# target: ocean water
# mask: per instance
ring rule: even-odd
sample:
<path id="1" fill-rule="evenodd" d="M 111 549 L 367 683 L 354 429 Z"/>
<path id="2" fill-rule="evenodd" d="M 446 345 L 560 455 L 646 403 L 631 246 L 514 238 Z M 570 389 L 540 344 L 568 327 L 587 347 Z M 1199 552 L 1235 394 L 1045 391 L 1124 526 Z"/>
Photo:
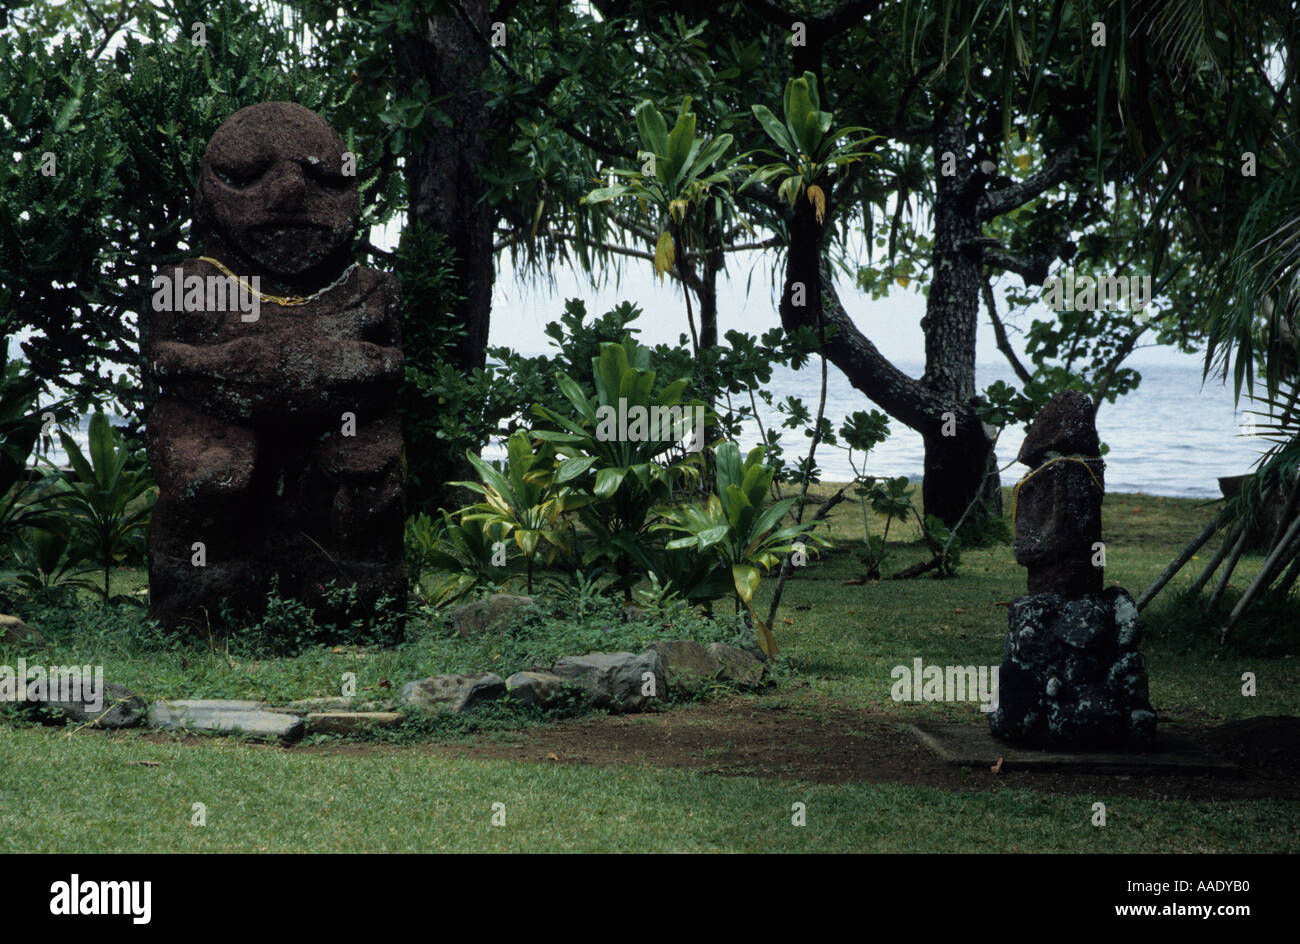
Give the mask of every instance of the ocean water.
<path id="1" fill-rule="evenodd" d="M 1231 389 L 1212 379 L 1203 386 L 1199 366 L 1138 367 L 1142 380 L 1138 389 L 1112 403 L 1103 404 L 1097 415 L 1098 434 L 1111 451 L 1105 456 L 1107 490 L 1179 497 L 1219 497 L 1218 477 L 1248 473 L 1268 443 L 1241 434 L 1248 414 L 1235 411 Z M 919 478 L 923 469 L 923 444 L 920 435 L 891 418 L 891 437 L 867 456 L 866 474 Z M 848 413 L 878 409 L 832 366 L 828 373 L 826 413 L 837 431 Z M 815 413 L 820 387 L 820 366 L 810 366 L 798 372 L 776 367 L 771 386 L 777 401 L 788 394 L 802 397 L 811 412 Z M 1024 437 L 1023 425 L 1005 428 L 996 450 L 1004 484 L 1013 483 L 1029 470 L 1014 461 Z M 847 481 L 854 475 L 845 450 L 818 447 L 817 461 L 825 481 Z M 978 366 L 977 385 L 982 388 L 997 380 L 1021 387 L 1008 366 L 1003 363 Z M 807 439 L 787 433 L 785 437 L 788 461 L 797 447 L 806 455 Z M 898 364 L 909 376 L 921 376 L 921 364 Z M 754 430 L 741 445 L 754 445 L 760 440 Z M 781 420 L 766 410 L 764 426 Z M 861 467 L 862 457 L 856 453 L 853 460 Z"/>
<path id="2" fill-rule="evenodd" d="M 1248 473 L 1268 443 L 1241 434 L 1248 413 L 1235 410 L 1230 388 L 1212 379 L 1202 386 L 1200 368 L 1191 365 L 1139 367 L 1143 380 L 1136 391 L 1102 406 L 1098 414 L 1098 432 L 1111 451 L 1106 455 L 1107 490 L 1179 497 L 1218 498 L 1218 477 Z M 919 478 L 923 468 L 923 445 L 920 435 L 891 419 L 891 436 L 866 458 L 866 474 Z M 775 368 L 770 388 L 777 403 L 789 395 L 799 396 L 815 414 L 820 384 L 820 368 L 814 364 L 798 372 L 782 367 Z M 876 408 L 833 367 L 829 371 L 826 413 L 837 431 L 848 414 Z M 1018 480 L 1028 470 L 1013 462 L 1023 439 L 1023 427 L 1008 427 L 999 439 L 997 454 L 1000 467 L 1013 463 L 1002 475 L 1004 485 Z M 849 481 L 854 474 L 846 451 L 820 446 L 816 457 L 824 481 Z M 983 387 L 998 379 L 1019 386 L 1006 364 L 989 364 L 978 368 L 978 384 Z M 785 432 L 787 461 L 806 453 L 807 441 L 798 430 Z M 782 418 L 759 401 L 764 427 L 779 427 Z M 750 422 L 740 444 L 748 449 L 760 441 L 756 425 Z M 486 458 L 502 458 L 505 450 L 494 444 L 483 451 Z M 85 451 L 88 416 L 75 436 Z M 920 376 L 921 364 L 898 364 L 911 376 Z M 61 466 L 67 462 L 58 444 L 49 457 Z M 862 456 L 853 455 L 861 468 Z"/>

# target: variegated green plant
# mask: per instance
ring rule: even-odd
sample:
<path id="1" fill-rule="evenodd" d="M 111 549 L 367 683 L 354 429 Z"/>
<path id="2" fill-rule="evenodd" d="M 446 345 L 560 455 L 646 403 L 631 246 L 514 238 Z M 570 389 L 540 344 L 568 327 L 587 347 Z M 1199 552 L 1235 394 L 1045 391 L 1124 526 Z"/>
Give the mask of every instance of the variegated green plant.
<path id="1" fill-rule="evenodd" d="M 610 170 L 611 175 L 624 181 L 593 190 L 582 201 L 589 204 L 603 203 L 627 196 L 635 197 L 643 209 L 654 214 L 659 232 L 654 254 L 654 269 L 660 278 L 674 266 L 697 209 L 709 207 L 719 220 L 737 216 L 730 192 L 732 177 L 742 168 L 740 156 L 724 159 L 733 142 L 733 135 L 725 133 L 710 137 L 696 135 L 696 115 L 691 109 L 691 99 L 688 95 L 683 101 L 672 130 L 668 129 L 666 120 L 651 101 L 645 100 L 638 105 L 635 115 L 641 146 L 642 168 Z"/>
<path id="2" fill-rule="evenodd" d="M 557 474 L 554 447 L 540 439 L 536 446 L 526 430 L 518 430 L 507 440 L 507 456 L 503 470 L 498 470 L 469 450 L 465 455 L 478 474 L 480 480 L 451 483 L 470 489 L 483 497 L 481 501 L 463 511 L 461 516 L 464 523 L 480 522 L 485 534 L 495 534 L 498 540 L 512 539 L 523 555 L 528 591 L 532 593 L 532 576 L 535 560 L 541 553 L 546 564 L 553 562 L 558 554 L 570 555 L 574 553 L 573 527 L 564 514 L 581 506 L 589 499 L 561 481 Z"/>
<path id="3" fill-rule="evenodd" d="M 823 185 L 829 173 L 868 157 L 870 143 L 880 137 L 872 135 L 850 139 L 869 130 L 861 127 L 845 127 L 832 132 L 833 113 L 821 111 L 816 76 L 806 71 L 801 77 L 790 79 L 785 86 L 783 101 L 784 120 L 780 119 L 765 105 L 754 104 L 751 109 L 766 133 L 779 148 L 779 152 L 764 151 L 775 160 L 758 167 L 742 185 L 741 191 L 752 184 L 778 181 L 777 194 L 793 207 L 802 195 L 814 206 L 818 222 L 824 222 L 826 207 Z"/>
<path id="4" fill-rule="evenodd" d="M 608 417 L 643 409 L 648 416 L 675 411 L 683 420 L 703 405 L 699 400 L 683 401 L 688 379 L 674 380 L 655 393 L 656 371 L 649 368 L 649 351 L 628 337 L 620 344 L 602 343 L 600 356 L 592 359 L 595 394 L 592 398 L 569 374 L 557 373 L 557 385 L 574 410 L 568 417 L 540 404 L 533 411 L 556 428 L 534 431 L 534 436 L 553 445 L 560 459 L 555 471 L 556 484 L 569 485 L 590 495 L 590 500 L 578 506 L 578 518 L 593 538 L 584 554 L 584 566 L 605 558 L 621 576 L 625 592 L 637 573 L 660 570 L 646 536 L 659 505 L 671 500 L 681 487 L 698 480 L 700 466 L 696 456 L 681 454 L 680 439 L 692 430 L 683 421 L 666 430 L 649 431 L 640 439 L 607 434 Z M 703 429 L 693 429 L 693 435 L 703 435 Z"/>
<path id="5" fill-rule="evenodd" d="M 106 602 L 109 596 L 111 567 L 130 548 L 140 546 L 157 493 L 154 481 L 144 464 L 117 435 L 104 412 L 96 411 L 91 417 L 88 433 L 89 457 L 84 454 L 76 441 L 66 433 L 60 431 L 59 436 L 74 475 L 62 473 L 56 482 L 53 504 L 71 513 L 67 520 L 70 535 L 87 549 L 89 558 L 103 567 L 102 592 Z"/>
<path id="6" fill-rule="evenodd" d="M 701 555 L 714 554 L 719 567 L 729 571 L 738 603 L 745 607 L 757 632 L 760 646 L 769 656 L 777 652 L 776 640 L 770 628 L 759 617 L 752 604 L 763 572 L 780 562 L 779 555 L 793 553 L 800 549 L 794 545 L 805 542 L 826 543 L 811 531 L 813 523 L 783 524 L 796 499 L 790 498 L 767 504 L 774 470 L 762 463 L 763 447 L 752 449 L 742 462 L 738 445 L 728 440 L 716 450 L 716 490 L 703 505 L 688 505 L 664 510 L 665 521 L 655 527 L 685 535 L 668 543 L 669 550 L 693 551 Z"/>
<path id="7" fill-rule="evenodd" d="M 405 537 L 408 572 L 415 593 L 436 607 L 445 606 L 484 588 L 498 588 L 521 576 L 518 555 L 510 555 L 503 541 L 503 526 L 493 521 L 459 519 L 454 515 L 440 508 L 438 519 L 422 513 L 408 518 Z M 434 582 L 426 596 L 424 578 L 429 570 L 444 572 L 442 579 Z"/>

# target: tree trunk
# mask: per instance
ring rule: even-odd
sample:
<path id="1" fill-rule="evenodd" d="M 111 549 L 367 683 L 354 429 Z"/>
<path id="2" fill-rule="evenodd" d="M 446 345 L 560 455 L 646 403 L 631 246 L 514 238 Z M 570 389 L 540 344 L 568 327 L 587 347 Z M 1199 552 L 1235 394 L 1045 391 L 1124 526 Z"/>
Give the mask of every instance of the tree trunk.
<path id="1" fill-rule="evenodd" d="M 723 253 L 721 243 L 721 237 L 716 219 L 710 215 L 706 218 L 705 229 L 705 239 L 706 247 L 701 256 L 700 290 L 698 296 L 700 304 L 700 346 L 703 351 L 718 345 L 718 310 L 717 277 L 723 266 Z"/>
<path id="2" fill-rule="evenodd" d="M 822 324 L 837 329 L 822 347 L 827 356 L 860 391 L 896 419 L 921 433 L 925 447 L 923 497 L 925 510 L 953 527 L 973 500 L 982 495 L 984 499 L 966 521 L 976 525 L 990 513 L 1000 513 L 1000 487 L 991 440 L 973 409 L 975 390 L 975 348 L 981 278 L 978 260 L 964 249 L 962 242 L 980 236 L 974 201 L 962 192 L 961 184 L 969 170 L 964 144 L 963 115 L 959 112 L 942 126 L 936 138 L 936 161 L 949 149 L 957 156 L 958 174 L 951 178 L 940 177 L 940 192 L 936 207 L 936 239 L 933 260 L 934 274 L 923 324 L 926 340 L 926 373 L 920 381 L 895 368 L 858 329 L 841 306 L 823 256 L 823 232 L 807 199 L 797 201 L 790 224 L 786 275 L 780 310 L 785 329 Z M 823 184 L 829 207 L 831 196 L 829 184 Z M 797 305 L 801 293 L 806 304 Z"/>
<path id="3" fill-rule="evenodd" d="M 477 89 L 480 76 L 489 65 L 490 55 L 480 36 L 457 15 L 428 17 L 423 30 L 394 36 L 393 43 L 400 92 L 405 95 L 423 94 L 451 119 L 449 127 L 429 115 L 422 134 L 408 154 L 409 222 L 421 222 L 444 234 L 455 255 L 456 293 L 463 298 L 454 314 L 466 331 L 454 356 L 458 366 L 468 370 L 485 364 L 494 277 L 493 239 L 494 217 L 489 207 L 480 203 L 488 188 L 478 172 L 490 156 L 482 135 L 492 121 L 486 92 Z M 461 5 L 484 37 L 490 32 L 488 0 L 467 0 Z"/>
<path id="4" fill-rule="evenodd" d="M 921 382 L 935 395 L 949 404 L 950 420 L 922 430 L 925 449 L 923 495 L 925 511 L 952 526 L 980 493 L 992 456 L 992 443 L 971 408 L 975 395 L 975 352 L 982 276 L 977 254 L 966 250 L 981 235 L 974 198 L 963 186 L 973 172 L 967 152 L 964 108 L 954 107 L 938 122 L 934 138 L 934 158 L 937 170 L 931 282 L 923 324 L 927 365 Z M 976 507 L 968 521 L 977 522 L 988 514 L 989 508 Z M 956 172 L 948 176 L 942 172 L 951 153 Z M 970 414 L 964 423 L 956 421 L 961 414 Z"/>

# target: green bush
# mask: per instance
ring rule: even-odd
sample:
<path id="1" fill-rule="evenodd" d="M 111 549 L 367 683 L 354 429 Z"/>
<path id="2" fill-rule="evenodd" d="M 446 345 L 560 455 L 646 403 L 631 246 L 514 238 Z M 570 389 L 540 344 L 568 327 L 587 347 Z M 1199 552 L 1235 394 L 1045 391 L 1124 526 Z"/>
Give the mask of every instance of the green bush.
<path id="1" fill-rule="evenodd" d="M 391 599 L 382 596 L 371 609 L 358 604 L 355 586 L 328 584 L 323 597 L 324 609 L 342 615 L 338 620 L 318 621 L 313 609 L 299 599 L 280 596 L 277 578 L 273 576 L 265 610 L 255 623 L 243 623 L 223 606 L 219 622 L 224 630 L 223 643 L 230 654 L 247 658 L 262 658 L 296 656 L 309 647 L 345 642 L 354 645 L 390 646 L 399 642 L 404 633 L 404 615 L 395 608 Z"/>
<path id="2" fill-rule="evenodd" d="M 663 509 L 664 522 L 654 527 L 684 535 L 668 543 L 667 550 L 692 553 L 715 563 L 715 569 L 731 579 L 735 598 L 744 607 L 757 632 L 761 649 L 770 656 L 778 651 L 773 633 L 753 609 L 753 599 L 759 587 L 761 573 L 779 562 L 778 555 L 794 553 L 798 541 L 825 543 L 811 532 L 813 523 L 784 524 L 796 498 L 768 503 L 775 470 L 761 462 L 763 447 L 755 447 L 742 462 L 738 445 L 724 441 L 715 453 L 716 490 L 703 505 L 688 505 Z"/>
<path id="3" fill-rule="evenodd" d="M 67 534 L 80 546 L 82 556 L 95 562 L 103 571 L 102 593 L 105 600 L 109 597 L 110 572 L 115 562 L 131 551 L 140 552 L 156 492 L 153 480 L 142 457 L 133 453 L 114 431 L 104 413 L 95 411 L 89 423 L 89 460 L 66 432 L 59 435 L 75 476 L 62 473 L 55 479 L 53 505 L 67 516 L 59 516 Z"/>

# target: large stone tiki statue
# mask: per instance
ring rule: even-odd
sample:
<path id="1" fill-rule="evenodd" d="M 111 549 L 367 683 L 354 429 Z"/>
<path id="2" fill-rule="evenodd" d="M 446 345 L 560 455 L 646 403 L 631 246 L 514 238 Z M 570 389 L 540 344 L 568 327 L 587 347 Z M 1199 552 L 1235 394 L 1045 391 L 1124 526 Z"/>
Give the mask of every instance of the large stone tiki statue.
<path id="1" fill-rule="evenodd" d="M 1032 470 L 1017 487 L 1015 519 L 1015 556 L 1028 570 L 1028 594 L 1010 602 L 1005 657 L 999 671 L 997 706 L 990 718 L 992 733 L 1008 742 L 1040 747 L 1142 749 L 1152 745 L 1157 721 L 1148 700 L 1148 676 L 1140 645 L 1139 613 L 1131 596 L 1119 586 L 1102 589 L 1104 554 L 1101 535 L 1104 469 L 1091 398 L 1077 391 L 1057 395 L 1037 416 L 1027 433 L 1018 459 Z"/>
<path id="2" fill-rule="evenodd" d="M 387 595 L 400 607 L 405 602 L 406 580 L 403 562 L 404 457 L 394 395 L 403 372 L 397 282 L 390 274 L 350 264 L 359 215 L 357 180 L 340 136 L 320 116 L 297 104 L 272 101 L 238 110 L 214 133 L 202 158 L 195 199 L 194 244 L 202 255 L 157 276 L 145 354 L 160 394 L 147 419 L 149 457 L 160 489 L 148 538 L 151 613 L 168 627 L 216 627 L 223 601 L 237 614 L 257 614 L 275 577 L 281 596 L 303 600 L 325 621 L 342 616 L 323 601 L 327 585 L 354 586 L 363 607 Z"/>

